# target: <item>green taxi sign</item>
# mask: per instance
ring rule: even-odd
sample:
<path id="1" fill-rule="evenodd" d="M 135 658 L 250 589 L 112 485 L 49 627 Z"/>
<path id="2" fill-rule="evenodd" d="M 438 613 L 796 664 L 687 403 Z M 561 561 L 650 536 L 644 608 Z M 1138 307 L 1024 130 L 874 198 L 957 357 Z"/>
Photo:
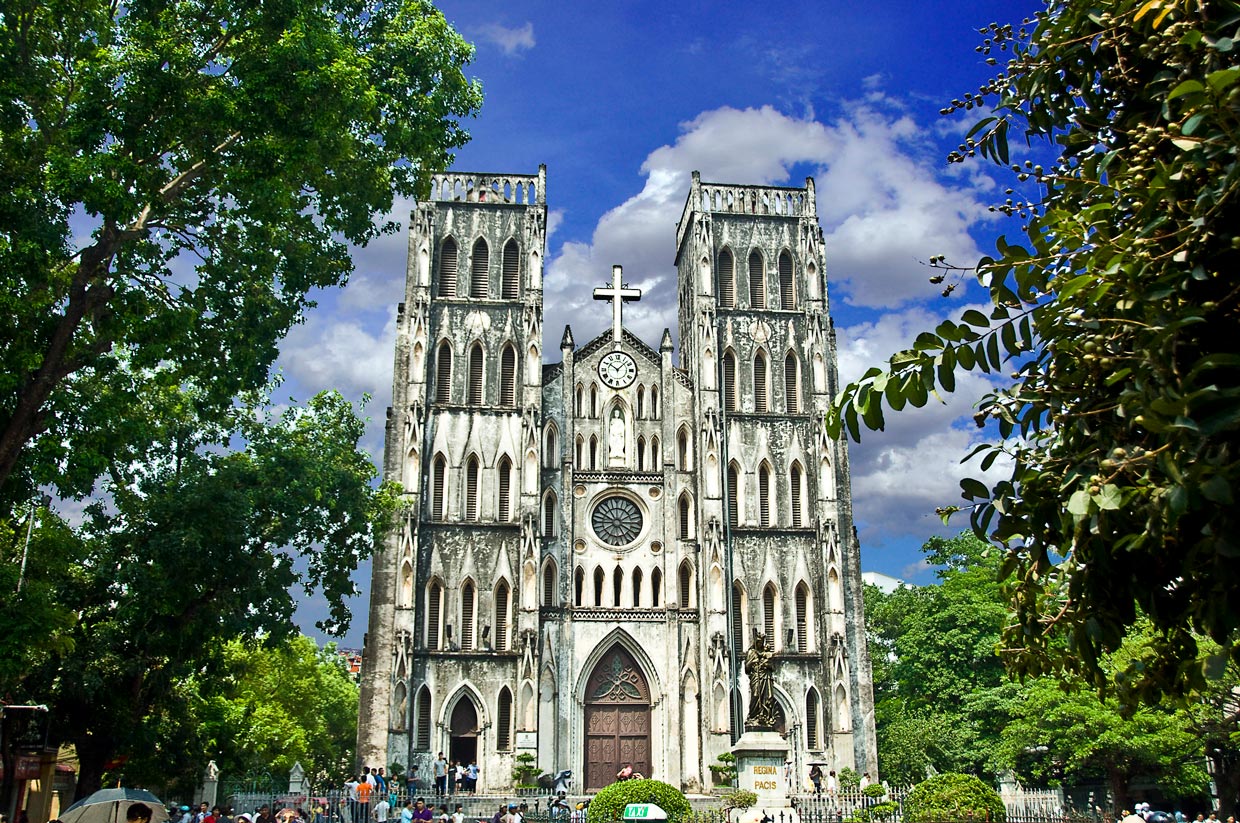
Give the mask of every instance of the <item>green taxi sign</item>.
<path id="1" fill-rule="evenodd" d="M 654 804 L 648 803 L 631 803 L 626 806 L 623 815 L 624 820 L 662 821 L 667 819 L 667 813 L 660 807 Z"/>

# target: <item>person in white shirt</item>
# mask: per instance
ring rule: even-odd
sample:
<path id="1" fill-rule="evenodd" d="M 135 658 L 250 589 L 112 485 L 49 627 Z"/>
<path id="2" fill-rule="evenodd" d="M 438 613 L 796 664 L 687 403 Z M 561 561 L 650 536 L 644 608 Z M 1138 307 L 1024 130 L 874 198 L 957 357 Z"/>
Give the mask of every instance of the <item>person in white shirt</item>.
<path id="1" fill-rule="evenodd" d="M 463 812 L 463 807 L 461 804 L 457 804 L 451 818 L 452 823 L 463 823 L 465 816 Z"/>
<path id="2" fill-rule="evenodd" d="M 377 823 L 386 823 L 390 810 L 390 804 L 387 794 L 380 794 L 378 802 L 374 804 L 373 814 Z"/>

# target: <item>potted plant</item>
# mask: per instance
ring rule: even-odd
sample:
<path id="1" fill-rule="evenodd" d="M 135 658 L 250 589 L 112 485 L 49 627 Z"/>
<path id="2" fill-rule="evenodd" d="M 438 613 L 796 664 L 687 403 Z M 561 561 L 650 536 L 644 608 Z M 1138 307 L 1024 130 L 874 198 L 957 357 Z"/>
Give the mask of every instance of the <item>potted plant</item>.
<path id="1" fill-rule="evenodd" d="M 724 752 L 717 757 L 717 763 L 711 764 L 709 766 L 714 784 L 718 786 L 732 786 L 737 774 L 735 762 L 735 756 L 730 752 Z"/>

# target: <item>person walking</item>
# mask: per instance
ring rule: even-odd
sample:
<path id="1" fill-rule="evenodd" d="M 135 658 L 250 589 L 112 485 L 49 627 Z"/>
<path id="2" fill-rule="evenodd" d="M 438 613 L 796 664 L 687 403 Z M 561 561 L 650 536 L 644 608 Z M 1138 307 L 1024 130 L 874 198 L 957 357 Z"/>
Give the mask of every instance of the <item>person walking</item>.
<path id="1" fill-rule="evenodd" d="M 822 786 L 823 774 L 819 765 L 816 763 L 811 766 L 809 773 L 809 777 L 814 787 L 815 795 L 821 797 L 822 791 Z"/>
<path id="2" fill-rule="evenodd" d="M 479 771 L 476 761 L 476 758 L 472 758 L 466 771 L 467 777 L 467 783 L 468 789 L 471 794 L 476 794 L 477 790 Z"/>
<path id="3" fill-rule="evenodd" d="M 442 797 L 448 792 L 447 785 L 448 763 L 444 757 L 443 752 L 439 752 L 433 768 L 436 795 Z"/>

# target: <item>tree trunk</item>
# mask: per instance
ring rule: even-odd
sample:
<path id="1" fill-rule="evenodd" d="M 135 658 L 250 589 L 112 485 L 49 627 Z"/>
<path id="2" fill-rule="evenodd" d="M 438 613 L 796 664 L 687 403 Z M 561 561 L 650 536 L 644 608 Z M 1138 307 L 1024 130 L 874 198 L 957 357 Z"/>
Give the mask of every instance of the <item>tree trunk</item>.
<path id="1" fill-rule="evenodd" d="M 1117 820 L 1122 813 L 1132 811 L 1131 801 L 1128 789 L 1128 777 L 1127 772 L 1114 765 L 1109 765 L 1106 770 L 1108 783 L 1112 796 Z"/>
<path id="2" fill-rule="evenodd" d="M 1224 820 L 1229 816 L 1234 816 L 1240 808 L 1240 753 L 1234 750 L 1228 751 L 1216 751 L 1210 756 L 1214 769 L 1214 779 L 1218 793 L 1220 804 L 1219 817 Z"/>
<path id="3" fill-rule="evenodd" d="M 78 737 L 74 742 L 79 765 L 75 797 L 75 802 L 102 788 L 102 779 L 106 764 L 115 751 L 112 741 L 99 736 L 86 734 Z"/>

